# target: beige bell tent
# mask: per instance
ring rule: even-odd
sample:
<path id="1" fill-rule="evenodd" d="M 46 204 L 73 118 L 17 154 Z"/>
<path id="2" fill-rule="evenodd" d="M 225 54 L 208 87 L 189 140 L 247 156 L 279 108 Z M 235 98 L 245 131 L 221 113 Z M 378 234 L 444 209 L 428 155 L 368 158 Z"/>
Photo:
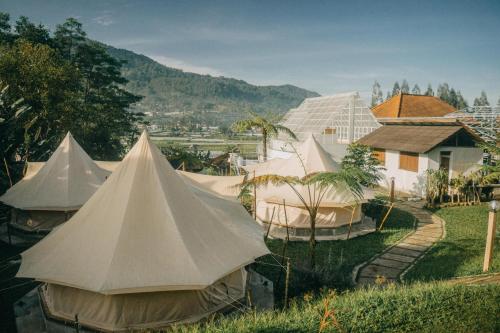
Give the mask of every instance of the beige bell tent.
<path id="1" fill-rule="evenodd" d="M 87 201 L 111 172 L 98 166 L 86 153 L 75 140 L 69 132 L 64 139 L 46 163 L 30 163 L 23 179 L 16 184 L 0 197 L 0 201 L 14 208 L 12 214 L 11 226 L 26 232 L 40 231 L 48 231 L 66 220 Z"/>
<path id="2" fill-rule="evenodd" d="M 310 232 L 310 218 L 306 208 L 295 191 L 287 185 L 274 186 L 270 184 L 258 188 L 256 198 L 256 212 L 257 220 L 263 224 L 266 228 L 270 227 L 270 234 L 275 237 L 282 238 L 287 235 L 286 227 L 293 239 L 302 240 L 308 239 Z M 293 176 L 301 178 L 309 174 L 321 172 L 334 172 L 339 170 L 340 166 L 324 149 L 311 134 L 306 140 L 297 147 L 296 152 L 287 159 L 273 159 L 263 163 L 244 167 L 248 173 L 248 178 L 269 174 L 285 176 Z M 361 204 L 373 196 L 369 189 L 364 189 L 364 197 L 360 199 L 356 198 L 347 188 L 339 186 L 327 191 L 321 202 L 316 222 L 316 234 L 322 239 L 333 237 L 346 231 L 348 225 L 361 222 L 364 218 L 361 209 Z M 294 186 L 303 198 L 309 201 L 309 195 L 315 196 L 314 187 L 311 187 L 311 195 L 307 186 Z"/>
<path id="3" fill-rule="evenodd" d="M 244 296 L 246 280 L 245 266 L 269 252 L 264 242 L 261 228 L 236 201 L 227 200 L 179 176 L 144 132 L 139 140 L 109 178 L 72 218 L 22 255 L 22 262 L 17 276 L 35 279 L 46 283 L 40 291 L 48 316 L 70 322 L 77 314 L 81 325 L 99 330 L 120 331 L 163 327 L 170 324 L 193 322 L 231 304 Z"/>
<path id="4" fill-rule="evenodd" d="M 244 180 L 244 176 L 217 176 L 207 175 L 182 171 L 178 171 L 180 175 L 187 180 L 191 184 L 195 186 L 200 187 L 209 191 L 214 192 L 224 197 L 229 198 L 237 198 L 239 194 L 240 190 L 240 186 Z"/>

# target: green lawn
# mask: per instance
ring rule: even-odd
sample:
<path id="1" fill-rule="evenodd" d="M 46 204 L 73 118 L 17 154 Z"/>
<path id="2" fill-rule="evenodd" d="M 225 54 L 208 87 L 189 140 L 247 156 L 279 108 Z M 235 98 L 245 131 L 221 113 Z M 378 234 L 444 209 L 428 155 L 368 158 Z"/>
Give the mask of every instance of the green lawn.
<path id="1" fill-rule="evenodd" d="M 443 208 L 434 212 L 446 221 L 446 235 L 445 239 L 436 244 L 416 266 L 407 273 L 406 278 L 408 281 L 419 280 L 448 279 L 454 277 L 481 274 L 483 263 L 487 230 L 488 210 L 486 205 L 479 206 L 455 207 Z M 498 236 L 495 246 L 494 258 L 491 271 L 496 272 L 500 272 L 500 247 Z"/>
<path id="2" fill-rule="evenodd" d="M 382 231 L 355 238 L 349 240 L 329 241 L 318 242 L 316 253 L 316 267 L 312 272 L 309 268 L 309 242 L 289 242 L 286 256 L 291 257 L 290 295 L 295 296 L 307 292 L 316 291 L 323 287 L 333 288 L 343 290 L 352 286 L 351 275 L 353 268 L 396 242 L 413 229 L 414 217 L 403 211 L 394 209 L 386 222 Z M 275 293 L 277 301 L 281 303 L 284 293 L 284 274 L 278 267 L 261 264 L 254 264 L 255 269 L 275 283 Z M 273 253 L 282 254 L 283 240 L 268 240 L 267 245 Z M 269 256 L 259 260 L 271 264 L 277 264 L 275 260 Z M 380 205 L 377 212 L 382 213 Z M 279 279 L 280 283 L 276 285 Z"/>
<path id="3" fill-rule="evenodd" d="M 442 283 L 420 283 L 407 286 L 390 286 L 386 288 L 361 289 L 337 295 L 329 291 L 324 291 L 316 297 L 309 297 L 292 300 L 290 308 L 285 311 L 280 310 L 261 312 L 249 311 L 243 314 L 236 312 L 224 317 L 219 315 L 204 323 L 174 328 L 174 332 L 208 333 L 223 332 L 318 332 L 325 310 L 325 300 L 328 300 L 328 309 L 334 312 L 336 323 L 331 318 L 325 322 L 324 332 L 456 332 L 500 332 L 499 304 L 500 300 L 500 285 L 467 286 Z"/>

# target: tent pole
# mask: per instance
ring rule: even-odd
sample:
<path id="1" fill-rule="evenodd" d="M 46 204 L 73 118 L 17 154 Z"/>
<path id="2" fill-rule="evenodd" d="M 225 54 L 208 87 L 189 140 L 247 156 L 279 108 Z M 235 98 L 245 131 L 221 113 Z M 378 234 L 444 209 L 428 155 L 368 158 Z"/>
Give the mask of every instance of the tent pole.
<path id="1" fill-rule="evenodd" d="M 256 211 L 256 185 L 254 182 L 253 189 L 253 198 L 254 214 L 254 219 L 257 220 Z M 253 174 L 253 180 L 255 180 L 256 174 L 254 169 Z"/>
<path id="2" fill-rule="evenodd" d="M 285 199 L 283 199 L 283 204 L 285 215 L 285 219 L 287 235 L 283 244 L 282 252 L 281 257 L 282 257 L 281 262 L 281 267 L 285 266 L 284 265 L 285 258 L 288 242 L 289 240 L 288 223 L 286 211 L 286 208 Z M 276 283 L 277 287 L 281 281 L 282 270 L 280 270 L 280 273 L 278 277 L 277 284 Z"/>
<path id="3" fill-rule="evenodd" d="M 273 221 L 275 210 L 276 207 L 274 205 L 272 215 L 270 220 L 268 228 L 265 236 L 264 241 L 267 241 L 270 231 L 271 226 Z"/>
<path id="4" fill-rule="evenodd" d="M 348 233 L 346 241 L 347 240 L 349 240 L 351 232 L 353 219 L 356 207 L 354 205 L 352 211 L 351 215 L 351 219 L 350 220 Z"/>

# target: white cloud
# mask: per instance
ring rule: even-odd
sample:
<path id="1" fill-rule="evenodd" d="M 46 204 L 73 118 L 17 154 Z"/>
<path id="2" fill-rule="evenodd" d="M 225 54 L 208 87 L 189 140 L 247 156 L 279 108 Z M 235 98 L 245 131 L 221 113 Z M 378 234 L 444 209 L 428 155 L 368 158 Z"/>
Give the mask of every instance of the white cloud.
<path id="1" fill-rule="evenodd" d="M 112 16 L 108 13 L 103 13 L 103 14 L 94 18 L 93 17 L 93 21 L 100 25 L 107 27 L 115 23 L 115 22 Z"/>
<path id="2" fill-rule="evenodd" d="M 196 73 L 198 74 L 209 75 L 217 77 L 218 76 L 223 76 L 222 72 L 214 68 L 206 66 L 200 66 L 188 63 L 182 60 L 164 56 L 160 55 L 150 55 L 149 57 L 161 64 L 166 66 L 175 68 L 180 69 L 186 72 Z"/>

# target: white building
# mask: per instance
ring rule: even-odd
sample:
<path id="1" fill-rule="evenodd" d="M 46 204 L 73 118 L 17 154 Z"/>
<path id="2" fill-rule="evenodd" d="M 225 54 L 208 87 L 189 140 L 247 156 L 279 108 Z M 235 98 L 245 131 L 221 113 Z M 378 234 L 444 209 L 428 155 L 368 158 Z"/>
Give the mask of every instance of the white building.
<path id="1" fill-rule="evenodd" d="M 373 148 L 376 156 L 385 169 L 383 173 L 382 186 L 389 187 L 390 179 L 394 176 L 395 184 L 395 190 L 418 196 L 425 196 L 426 171 L 430 169 L 435 170 L 442 168 L 448 170 L 450 178 L 476 170 L 482 164 L 483 150 L 475 145 L 483 140 L 465 126 L 457 122 L 429 121 L 424 123 L 406 122 L 401 121 L 395 124 L 388 124 L 357 141 Z"/>
<path id="2" fill-rule="evenodd" d="M 347 145 L 355 141 L 381 126 L 366 105 L 357 92 L 350 92 L 328 96 L 309 98 L 305 99 L 297 108 L 292 109 L 285 115 L 281 124 L 287 127 L 293 131 L 301 142 L 305 141 L 309 134 L 313 134 L 323 148 L 333 156 L 337 162 L 344 156 Z M 284 158 L 288 158 L 293 151 L 288 143 L 290 138 L 281 134 L 278 138 L 270 141 L 268 152 L 268 158 L 270 159 L 279 157 Z"/>

